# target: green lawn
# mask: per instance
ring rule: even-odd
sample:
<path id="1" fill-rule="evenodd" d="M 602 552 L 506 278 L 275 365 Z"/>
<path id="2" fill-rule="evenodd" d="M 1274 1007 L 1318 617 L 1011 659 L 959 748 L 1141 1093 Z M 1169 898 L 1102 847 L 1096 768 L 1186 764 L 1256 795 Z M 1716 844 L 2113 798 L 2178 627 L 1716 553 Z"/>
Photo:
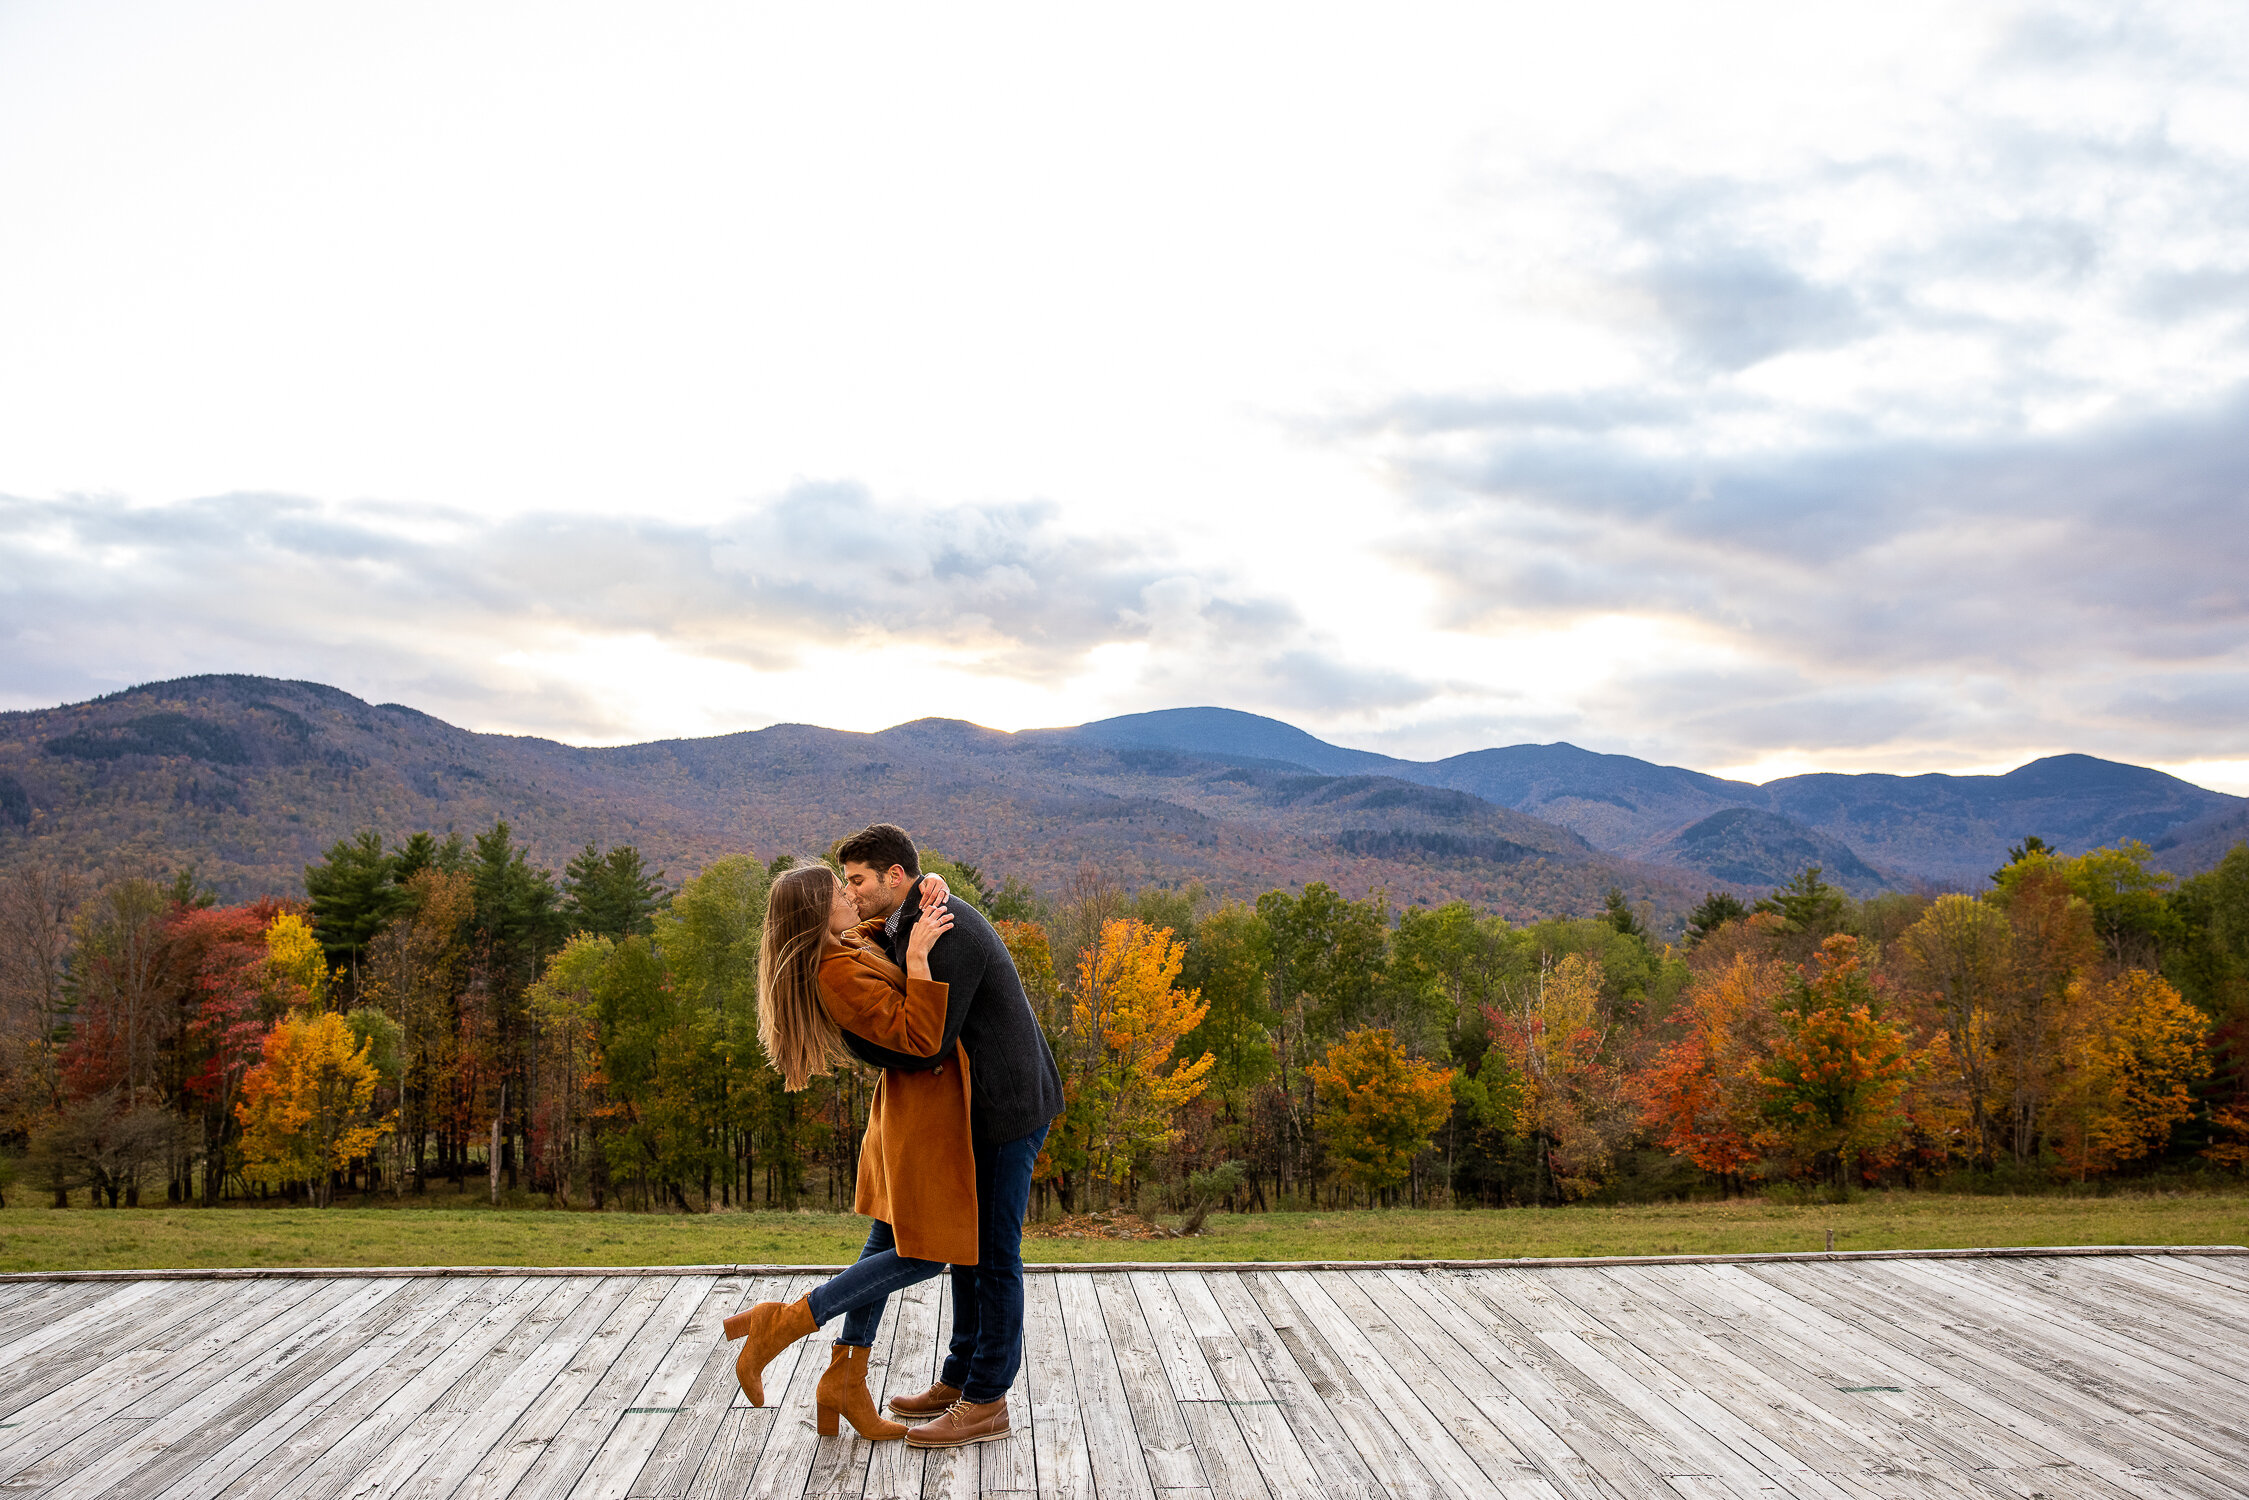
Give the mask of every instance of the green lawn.
<path id="1" fill-rule="evenodd" d="M 1843 1205 L 1803 1206 L 1748 1202 L 1468 1211 L 1405 1210 L 1213 1216 L 1207 1234 L 1187 1240 L 1129 1242 L 1026 1240 L 1026 1258 L 1046 1262 L 1473 1258 L 1819 1250 L 1833 1228 L 1839 1250 L 2021 1245 L 2249 1243 L 2249 1194 L 2116 1195 L 2098 1198 L 1959 1196 L 1877 1192 Z M 0 1271 L 219 1266 L 821 1264 L 849 1260 L 863 1238 L 864 1221 L 826 1212 L 656 1215 L 464 1207 L 198 1210 L 11 1207 L 0 1211 Z"/>

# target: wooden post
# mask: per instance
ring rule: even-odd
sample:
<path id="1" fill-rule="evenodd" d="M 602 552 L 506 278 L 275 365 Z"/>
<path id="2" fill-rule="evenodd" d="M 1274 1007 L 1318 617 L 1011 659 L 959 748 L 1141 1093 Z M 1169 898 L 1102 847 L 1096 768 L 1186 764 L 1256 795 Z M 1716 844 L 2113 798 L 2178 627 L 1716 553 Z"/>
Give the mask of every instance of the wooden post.
<path id="1" fill-rule="evenodd" d="M 507 1109 L 507 1081 L 503 1078 L 499 1095 L 498 1108 L 492 1120 L 488 1164 L 490 1203 L 496 1209 L 500 1202 L 500 1168 L 502 1120 Z"/>

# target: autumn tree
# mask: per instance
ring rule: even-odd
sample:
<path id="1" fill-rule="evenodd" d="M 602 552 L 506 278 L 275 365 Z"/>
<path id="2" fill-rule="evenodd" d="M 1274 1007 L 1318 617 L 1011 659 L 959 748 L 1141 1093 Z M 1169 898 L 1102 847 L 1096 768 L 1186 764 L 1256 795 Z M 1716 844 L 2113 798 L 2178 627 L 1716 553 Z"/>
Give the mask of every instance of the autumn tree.
<path id="1" fill-rule="evenodd" d="M 1632 1122 L 1619 1068 L 1608 1052 L 1610 1021 L 1602 996 L 1603 971 L 1600 961 L 1572 952 L 1555 961 L 1543 961 L 1534 978 L 1512 985 L 1500 1003 L 1486 1009 L 1495 1048 L 1501 1051 L 1518 1078 L 1516 1129 L 1536 1141 L 1547 1186 L 1563 1201 L 1596 1192 Z"/>
<path id="2" fill-rule="evenodd" d="M 334 1176 L 373 1148 L 391 1125 L 375 1117 L 373 1106 L 379 1075 L 366 1043 L 356 1040 L 343 1015 L 323 1010 L 317 1014 L 285 1016 L 265 1037 L 261 1060 L 245 1077 L 237 1110 L 243 1127 L 241 1143 L 245 1174 L 258 1181 L 307 1184 L 316 1207 L 330 1203 Z"/>
<path id="3" fill-rule="evenodd" d="M 72 991 L 73 917 L 87 894 L 77 876 L 42 862 L 23 861 L 0 878 L 0 1083 L 5 1085 L 5 1129 L 12 1134 L 27 1133 L 62 1106 L 61 1059 L 76 1001 Z"/>
<path id="4" fill-rule="evenodd" d="M 1737 952 L 1728 966 L 1704 974 L 1694 983 L 1678 1016 L 1682 1035 L 1663 1049 L 1632 1083 L 1642 1109 L 1642 1122 L 1660 1145 L 1717 1177 L 1725 1191 L 1739 1186 L 1742 1174 L 1758 1163 L 1773 1142 L 1766 1120 L 1764 1067 L 1778 1037 L 1777 1009 L 1789 990 L 1789 967 L 1775 960 Z"/>
<path id="5" fill-rule="evenodd" d="M 78 914 L 76 924 L 77 1029 L 65 1061 L 66 1088 L 79 1099 L 115 1089 L 122 1108 L 135 1107 L 160 1085 L 161 1055 L 176 1034 L 179 1016 L 172 998 L 168 922 L 172 907 L 165 891 L 153 880 L 136 876 L 107 884 Z"/>
<path id="6" fill-rule="evenodd" d="M 1070 1051 L 1075 1064 L 1065 1082 L 1064 1150 L 1081 1154 L 1087 1175 L 1115 1185 L 1127 1185 L 1148 1155 L 1174 1139 L 1173 1111 L 1202 1091 L 1215 1059 L 1207 1052 L 1191 1062 L 1171 1063 L 1180 1038 L 1202 1021 L 1207 1010 L 1195 992 L 1177 987 L 1185 950 L 1168 929 L 1151 929 L 1136 918 L 1107 921 L 1081 956 L 1071 999 Z"/>
<path id="7" fill-rule="evenodd" d="M 400 1027 L 401 1062 L 399 1152 L 395 1171 L 412 1177 L 417 1194 L 427 1190 L 427 1147 L 443 1119 L 459 1050 L 459 1011 L 471 971 L 470 926 L 474 897 L 470 875 L 432 862 L 410 874 L 404 883 L 405 912 L 375 936 L 365 947 L 361 999 L 390 1016 Z"/>
<path id="8" fill-rule="evenodd" d="M 2007 1023 L 2009 993 L 2015 972 L 2014 935 L 2006 913 L 1998 905 L 1961 894 L 1939 896 L 1897 942 L 1910 980 L 1934 999 L 1949 1036 L 1948 1060 L 1956 1077 L 1968 1120 L 1970 1160 L 1986 1168 L 1994 1161 L 1999 1130 L 1992 1112 L 2005 1099 L 2000 1084 L 2009 1038 Z"/>
<path id="9" fill-rule="evenodd" d="M 568 1208 L 575 1187 L 587 1181 L 591 1124 L 604 1107 L 603 1078 L 594 995 L 614 942 L 608 938 L 581 931 L 556 954 L 530 992 L 529 999 L 539 1038 L 539 1087 L 531 1120 L 530 1147 L 536 1177 L 545 1182 L 551 1202 Z"/>
<path id="10" fill-rule="evenodd" d="M 268 900 L 245 906 L 178 909 L 170 922 L 175 974 L 183 990 L 186 1013 L 184 1041 L 188 1049 L 186 1093 L 202 1119 L 203 1201 L 207 1207 L 218 1203 L 229 1169 L 240 1087 L 249 1069 L 259 1060 L 265 1033 L 287 1004 L 275 989 L 269 934 L 284 908 L 278 901 Z"/>
<path id="11" fill-rule="evenodd" d="M 2094 932 L 2112 966 L 2152 969 L 2159 965 L 2164 947 L 2177 938 L 2178 919 L 2166 898 L 2176 879 L 2169 873 L 2152 867 L 2153 852 L 2141 841 L 2128 839 L 2055 862 L 2074 894 L 2088 904 Z"/>
<path id="12" fill-rule="evenodd" d="M 2041 852 L 2033 851 L 2002 874 L 2009 876 L 1988 898 L 2005 912 L 2011 936 L 2009 968 L 1994 1017 L 1998 1109 L 2003 1112 L 2017 1166 L 2028 1167 L 2037 1160 L 2044 1141 L 2047 1105 L 2061 1076 L 2070 986 L 2099 955 L 2089 904 L 2073 892 L 2063 871 Z"/>
<path id="13" fill-rule="evenodd" d="M 1789 999 L 1776 1012 L 1779 1033 L 1760 1071 L 1765 1119 L 1801 1162 L 1840 1185 L 1850 1165 L 1878 1161 L 1909 1123 L 1900 1103 L 1927 1060 L 1902 1025 L 1881 1015 L 1854 937 L 1837 933 L 1823 941 L 1811 973 L 1799 978 Z"/>
<path id="14" fill-rule="evenodd" d="M 309 925 L 294 910 L 278 910 L 265 928 L 266 976 L 282 1005 L 303 1010 L 324 1009 L 328 996 L 328 973 L 324 949 Z"/>
<path id="15" fill-rule="evenodd" d="M 1389 945 L 1387 906 L 1380 900 L 1350 900 L 1324 882 L 1313 881 L 1298 896 L 1276 889 L 1258 897 L 1254 909 L 1263 927 L 1266 977 L 1280 1083 L 1278 1161 L 1284 1193 L 1291 1175 L 1308 1175 L 1317 1150 L 1309 1076 L 1303 1071 L 1324 1041 L 1368 1020 L 1382 985 Z"/>
<path id="16" fill-rule="evenodd" d="M 2209 1024 L 2168 982 L 2143 970 L 2134 969 L 2110 979 L 2081 976 L 2071 984 L 2069 1017 L 2061 1045 L 2062 1072 L 2050 1108 L 2052 1142 L 2065 1168 L 2079 1179 L 2141 1157 L 2163 1145 L 2192 1109 L 2192 1089 L 2206 1066 L 2202 1046 Z"/>
<path id="17" fill-rule="evenodd" d="M 1371 1198 L 1392 1192 L 1409 1180 L 1415 1160 L 1451 1111 L 1452 1070 L 1407 1057 L 1387 1029 L 1361 1028 L 1328 1049 L 1324 1061 L 1309 1066 L 1323 1140 L 1339 1175 L 1355 1189 L 1364 1189 Z"/>
<path id="18" fill-rule="evenodd" d="M 58 1058 L 63 1109 L 34 1137 L 35 1156 L 50 1167 L 69 1160 L 92 1162 L 97 1154 L 117 1164 L 118 1177 L 108 1167 L 88 1168 L 98 1192 L 121 1192 L 126 1206 L 138 1206 L 143 1172 L 163 1164 L 175 1186 L 184 1174 L 184 1130 L 177 1113 L 185 1092 L 179 1045 L 183 1017 L 169 926 L 174 904 L 164 886 L 146 877 L 129 877 L 103 886 L 74 914 L 70 979 L 74 1002 L 71 1033 Z M 65 1201 L 61 1178 L 49 1172 L 57 1203 Z M 129 1143 L 133 1151 L 120 1158 L 110 1143 Z"/>

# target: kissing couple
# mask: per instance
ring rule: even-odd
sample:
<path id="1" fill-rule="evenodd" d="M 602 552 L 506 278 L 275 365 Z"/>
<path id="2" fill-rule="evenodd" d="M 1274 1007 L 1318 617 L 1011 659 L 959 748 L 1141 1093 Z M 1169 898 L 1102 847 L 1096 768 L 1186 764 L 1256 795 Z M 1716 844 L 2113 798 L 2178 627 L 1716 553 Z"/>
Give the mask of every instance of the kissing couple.
<path id="1" fill-rule="evenodd" d="M 791 1092 L 839 1064 L 864 1063 L 881 1069 L 860 1153 L 855 1211 L 874 1220 L 857 1262 L 793 1303 L 763 1302 L 724 1320 L 725 1337 L 746 1339 L 735 1368 L 749 1402 L 764 1405 L 763 1369 L 778 1352 L 839 1317 L 843 1320 L 816 1394 L 819 1433 L 835 1436 L 842 1416 L 865 1438 L 939 1449 L 1005 1438 L 1009 1429 L 1006 1395 L 1020 1368 L 1024 1312 L 1021 1238 L 1035 1160 L 1064 1099 L 1059 1072 L 1007 949 L 988 921 L 920 869 L 915 846 L 902 828 L 876 823 L 836 847 L 842 876 L 819 863 L 780 874 L 768 893 L 758 981 L 758 1026 L 766 1054 Z M 952 1335 L 939 1380 L 923 1393 L 891 1396 L 888 1411 L 921 1426 L 884 1420 L 866 1386 L 870 1350 L 889 1294 L 951 1268 L 952 1275 Z"/>

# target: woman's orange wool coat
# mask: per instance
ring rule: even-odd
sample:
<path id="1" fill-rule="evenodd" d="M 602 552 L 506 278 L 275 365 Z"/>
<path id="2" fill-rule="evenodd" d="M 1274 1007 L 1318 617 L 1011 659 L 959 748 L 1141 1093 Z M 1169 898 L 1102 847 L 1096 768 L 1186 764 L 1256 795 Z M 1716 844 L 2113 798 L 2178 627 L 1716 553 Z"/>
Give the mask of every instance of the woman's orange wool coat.
<path id="1" fill-rule="evenodd" d="M 855 1212 L 891 1224 L 900 1255 L 969 1267 L 979 1260 L 978 1211 L 970 1113 L 969 1063 L 965 1050 L 956 1040 L 952 1059 L 927 1071 L 883 1070 L 874 1094 L 860 1155 Z M 936 1054 L 943 1038 L 949 988 L 942 982 L 909 978 L 870 940 L 880 923 L 865 923 L 845 935 L 842 946 L 825 951 L 819 967 L 820 990 L 825 1009 L 841 1028 L 886 1048 L 924 1057 Z"/>

